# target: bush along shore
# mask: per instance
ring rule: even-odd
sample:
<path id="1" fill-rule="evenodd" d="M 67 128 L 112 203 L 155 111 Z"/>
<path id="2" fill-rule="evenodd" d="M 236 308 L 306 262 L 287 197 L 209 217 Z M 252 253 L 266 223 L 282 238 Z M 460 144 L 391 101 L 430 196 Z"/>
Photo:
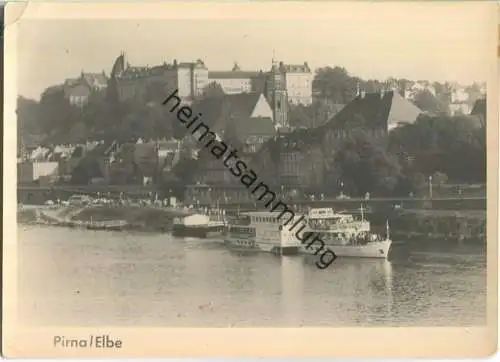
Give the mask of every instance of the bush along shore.
<path id="1" fill-rule="evenodd" d="M 182 210 L 148 207 L 133 207 L 129 206 L 123 207 L 100 205 L 98 206 L 76 207 L 75 206 L 61 207 L 55 207 L 25 208 L 18 210 L 18 222 L 25 224 L 41 224 L 57 226 L 76 227 L 99 230 L 127 230 L 150 231 L 158 231 L 163 232 L 170 231 L 173 218 L 184 213 Z"/>

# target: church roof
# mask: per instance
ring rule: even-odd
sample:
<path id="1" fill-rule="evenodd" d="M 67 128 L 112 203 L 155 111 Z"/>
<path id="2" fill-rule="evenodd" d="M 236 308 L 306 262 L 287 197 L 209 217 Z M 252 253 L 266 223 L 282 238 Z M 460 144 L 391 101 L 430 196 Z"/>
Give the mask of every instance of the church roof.
<path id="1" fill-rule="evenodd" d="M 366 127 L 371 128 L 381 128 L 388 129 L 403 123 L 411 123 L 415 122 L 418 116 L 423 113 L 420 109 L 410 102 L 402 97 L 398 92 L 389 91 L 382 93 L 370 93 L 358 96 L 344 107 L 341 111 L 328 120 L 324 126 L 328 129 L 346 127 L 348 123 L 353 122 L 355 117 L 362 117 L 366 123 Z"/>
<path id="2" fill-rule="evenodd" d="M 263 96 L 259 93 L 244 93 L 240 94 L 233 94 L 216 97 L 208 97 L 193 105 L 193 109 L 196 113 L 200 112 L 203 116 L 202 120 L 210 127 L 212 131 L 218 134 L 224 134 L 223 139 L 231 139 L 242 141 L 248 136 L 253 135 L 274 135 L 275 131 L 272 119 L 263 117 L 251 117 L 254 110 L 259 101 Z"/>
<path id="3" fill-rule="evenodd" d="M 121 53 L 116 59 L 111 72 L 111 76 L 113 77 L 118 75 L 122 73 L 125 69 L 125 57 L 124 53 Z"/>

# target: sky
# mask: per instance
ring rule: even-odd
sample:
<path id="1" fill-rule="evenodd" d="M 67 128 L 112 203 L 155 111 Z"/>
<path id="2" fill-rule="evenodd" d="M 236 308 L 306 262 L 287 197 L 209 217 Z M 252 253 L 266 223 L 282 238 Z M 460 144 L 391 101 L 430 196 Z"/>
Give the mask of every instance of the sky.
<path id="1" fill-rule="evenodd" d="M 368 79 L 406 78 L 414 80 L 456 81 L 467 84 L 486 80 L 491 43 L 489 39 L 491 8 L 453 3 L 442 3 L 436 6 L 411 3 L 404 6 L 393 3 L 379 5 L 364 3 L 355 5 L 348 9 L 330 4 L 328 9 L 317 9 L 323 15 L 315 17 L 308 13 L 302 18 L 295 16 L 291 18 L 270 15 L 235 18 L 163 19 L 142 17 L 137 19 L 61 19 L 51 20 L 23 18 L 19 21 L 17 46 L 18 50 L 18 91 L 21 95 L 36 99 L 49 86 L 62 83 L 65 79 L 78 77 L 82 69 L 86 72 L 110 72 L 116 58 L 123 49 L 130 65 L 154 65 L 174 60 L 187 61 L 202 59 L 210 70 L 230 70 L 236 60 L 243 70 L 268 70 L 274 54 L 276 59 L 292 64 L 303 64 L 305 60 L 314 69 L 324 66 L 343 66 L 353 75 Z"/>

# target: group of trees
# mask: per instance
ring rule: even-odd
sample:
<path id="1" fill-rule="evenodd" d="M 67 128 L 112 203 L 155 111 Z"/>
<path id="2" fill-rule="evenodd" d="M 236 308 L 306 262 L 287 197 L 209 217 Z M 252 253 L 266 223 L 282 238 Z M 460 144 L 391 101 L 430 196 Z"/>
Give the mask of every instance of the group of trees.
<path id="1" fill-rule="evenodd" d="M 416 192 L 424 187 L 430 175 L 434 185 L 440 185 L 448 181 L 456 183 L 482 183 L 486 181 L 486 136 L 484 127 L 477 118 L 472 116 L 438 117 L 422 116 L 413 124 L 405 125 L 394 130 L 383 140 L 373 138 L 361 128 L 352 129 L 351 136 L 345 140 L 336 154 L 334 164 L 338 179 L 342 181 L 344 191 L 352 195 L 362 196 L 367 192 L 378 195 L 405 195 Z"/>
<path id="2" fill-rule="evenodd" d="M 88 140 L 114 140 L 125 141 L 140 138 L 146 139 L 155 138 L 181 138 L 183 133 L 174 115 L 161 104 L 165 97 L 165 84 L 158 82 L 152 82 L 145 88 L 140 98 L 118 101 L 116 84 L 111 80 L 106 91 L 92 91 L 87 102 L 81 107 L 71 104 L 65 95 L 63 87 L 51 87 L 43 92 L 39 102 L 19 96 L 17 101 L 18 129 L 19 143 L 30 143 L 34 136 L 37 140 L 43 138 L 46 143 L 79 143 Z M 211 95 L 223 94 L 222 88 L 216 84 L 209 84 L 204 94 Z"/>
<path id="3" fill-rule="evenodd" d="M 46 143 L 79 143 L 88 140 L 101 140 L 114 139 L 122 141 L 140 138 L 169 138 L 173 135 L 171 115 L 158 101 L 149 101 L 145 99 L 138 101 L 133 99 L 125 101 L 111 100 L 109 96 L 110 90 L 101 92 L 95 91 L 91 92 L 89 99 L 83 106 L 72 105 L 64 94 L 63 87 L 54 87 L 48 89 L 42 94 L 39 102 L 19 96 L 17 102 L 18 128 L 19 140 L 27 144 L 32 136 L 43 137 Z M 149 94 L 164 97 L 164 92 L 155 93 L 151 91 Z"/>
<path id="4" fill-rule="evenodd" d="M 434 94 L 427 90 L 407 92 L 416 82 L 408 79 L 402 79 L 390 78 L 383 82 L 376 80 L 364 80 L 355 76 L 351 76 L 345 68 L 341 67 L 324 67 L 317 70 L 313 82 L 313 89 L 318 99 L 326 99 L 333 103 L 342 104 L 347 104 L 355 97 L 359 86 L 359 90 L 368 93 L 377 92 L 388 87 L 396 88 L 402 96 L 411 96 L 412 100 L 421 110 L 435 114 L 439 114 L 446 113 L 451 100 L 451 96 L 452 84 L 446 83 L 420 81 L 421 85 L 432 86 L 436 92 Z M 473 84 L 468 86 L 465 90 L 468 96 L 468 102 L 472 104 L 478 99 L 482 97 L 479 85 Z"/>

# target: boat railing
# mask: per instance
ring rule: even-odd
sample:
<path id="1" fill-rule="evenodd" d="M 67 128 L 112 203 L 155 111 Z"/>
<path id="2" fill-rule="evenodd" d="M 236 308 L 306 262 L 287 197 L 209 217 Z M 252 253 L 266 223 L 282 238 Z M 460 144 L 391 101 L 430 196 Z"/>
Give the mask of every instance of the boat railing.
<path id="1" fill-rule="evenodd" d="M 232 216 L 234 217 L 228 217 L 226 220 L 226 221 L 229 225 L 244 226 L 249 226 L 251 223 L 250 219 L 246 217 L 236 217 Z"/>
<path id="2" fill-rule="evenodd" d="M 310 228 L 316 230 L 337 230 L 356 229 L 369 228 L 370 224 L 368 221 L 356 221 L 348 222 L 326 223 L 315 223 L 310 221 L 309 224 Z"/>

